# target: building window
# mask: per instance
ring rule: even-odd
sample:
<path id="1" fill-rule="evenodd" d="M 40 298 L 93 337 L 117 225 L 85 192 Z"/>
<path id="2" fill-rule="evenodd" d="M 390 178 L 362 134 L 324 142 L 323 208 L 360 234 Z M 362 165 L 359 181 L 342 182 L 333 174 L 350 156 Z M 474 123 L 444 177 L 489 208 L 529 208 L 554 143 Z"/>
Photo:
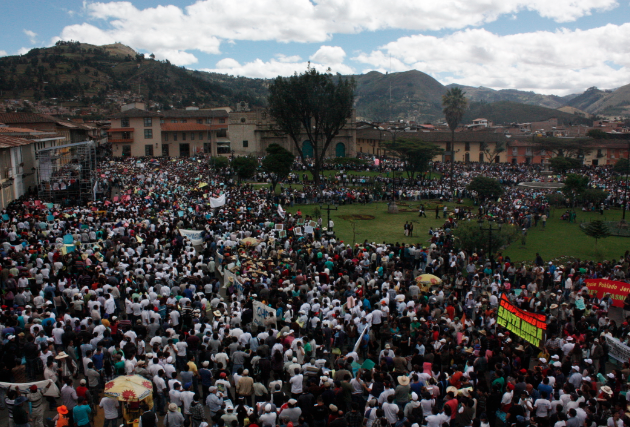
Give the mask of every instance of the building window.
<path id="1" fill-rule="evenodd" d="M 173 120 L 172 118 L 171 123 L 178 123 L 178 120 L 174 119 Z"/>
<path id="2" fill-rule="evenodd" d="M 226 137 L 227 135 L 227 130 L 225 129 L 219 129 L 217 132 L 217 137 Z"/>
<path id="3" fill-rule="evenodd" d="M 168 142 L 168 133 L 164 133 L 163 141 L 166 142 Z"/>
<path id="4" fill-rule="evenodd" d="M 246 122 L 246 118 L 244 117 L 243 117 L 240 119 L 241 123 L 245 123 Z"/>
<path id="5" fill-rule="evenodd" d="M 230 154 L 231 152 L 230 142 L 225 142 L 217 145 L 217 154 Z"/>
<path id="6" fill-rule="evenodd" d="M 225 124 L 225 119 L 224 118 L 220 118 L 219 121 L 219 123 L 223 124 L 224 122 Z"/>
<path id="7" fill-rule="evenodd" d="M 121 121 L 121 127 L 126 128 L 128 128 L 130 126 L 129 122 L 129 118 L 122 118 Z"/>
<path id="8" fill-rule="evenodd" d="M 212 119 L 211 118 L 207 118 L 206 120 L 206 124 L 210 124 L 212 123 Z"/>
<path id="9" fill-rule="evenodd" d="M 163 144 L 162 147 L 162 156 L 168 157 L 169 155 L 169 145 L 167 144 Z"/>
<path id="10" fill-rule="evenodd" d="M 204 132 L 199 132 L 199 140 L 203 140 L 204 138 Z"/>
<path id="11" fill-rule="evenodd" d="M 195 121 L 199 124 L 203 124 L 203 119 L 198 119 Z"/>
<path id="12" fill-rule="evenodd" d="M 243 148 L 248 148 L 249 144 L 248 145 L 248 140 L 243 140 Z"/>
<path id="13" fill-rule="evenodd" d="M 145 129 L 144 132 L 144 138 L 147 139 L 152 139 L 153 137 L 152 129 Z"/>
<path id="14" fill-rule="evenodd" d="M 182 141 L 185 141 L 186 139 L 186 134 L 184 131 L 182 134 Z"/>
<path id="15" fill-rule="evenodd" d="M 153 146 L 152 144 L 149 144 L 145 145 L 145 156 L 153 156 Z"/>
<path id="16" fill-rule="evenodd" d="M 129 157 L 127 156 L 131 156 L 131 145 L 123 145 L 122 148 L 122 156 Z"/>
<path id="17" fill-rule="evenodd" d="M 513 156 L 517 156 L 518 154 L 518 149 L 515 147 L 513 147 L 512 150 L 512 154 Z"/>
<path id="18" fill-rule="evenodd" d="M 467 142 L 465 144 L 465 151 L 470 151 L 470 144 L 471 143 Z"/>
<path id="19" fill-rule="evenodd" d="M 160 124 L 166 123 L 165 122 L 165 120 L 164 119 L 160 119 Z"/>
<path id="20" fill-rule="evenodd" d="M 203 147 L 204 153 L 209 154 L 211 153 L 211 143 L 207 142 L 209 143 L 204 143 Z"/>
<path id="21" fill-rule="evenodd" d="M 152 127 L 152 118 L 150 117 L 146 117 L 148 118 L 144 118 L 144 127 Z"/>
<path id="22" fill-rule="evenodd" d="M 182 122 L 183 123 L 187 123 L 187 119 L 182 119 L 181 123 Z"/>
<path id="23" fill-rule="evenodd" d="M 193 132 L 191 132 L 190 137 L 191 140 L 195 140 L 195 133 Z"/>
<path id="24" fill-rule="evenodd" d="M 173 141 L 177 141 L 178 139 L 178 135 L 175 131 L 175 133 L 173 133 Z"/>

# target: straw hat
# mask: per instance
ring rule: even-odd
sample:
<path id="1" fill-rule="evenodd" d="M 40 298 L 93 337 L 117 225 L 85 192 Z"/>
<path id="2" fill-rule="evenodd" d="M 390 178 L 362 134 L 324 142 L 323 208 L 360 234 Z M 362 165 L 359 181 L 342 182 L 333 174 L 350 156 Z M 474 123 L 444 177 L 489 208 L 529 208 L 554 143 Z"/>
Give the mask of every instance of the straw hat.
<path id="1" fill-rule="evenodd" d="M 58 353 L 58 355 L 54 358 L 57 360 L 62 359 L 68 357 L 69 357 L 68 354 L 63 351 L 62 351 Z"/>
<path id="2" fill-rule="evenodd" d="M 409 377 L 405 376 L 398 376 L 397 379 L 400 385 L 404 386 L 409 385 L 410 382 Z"/>

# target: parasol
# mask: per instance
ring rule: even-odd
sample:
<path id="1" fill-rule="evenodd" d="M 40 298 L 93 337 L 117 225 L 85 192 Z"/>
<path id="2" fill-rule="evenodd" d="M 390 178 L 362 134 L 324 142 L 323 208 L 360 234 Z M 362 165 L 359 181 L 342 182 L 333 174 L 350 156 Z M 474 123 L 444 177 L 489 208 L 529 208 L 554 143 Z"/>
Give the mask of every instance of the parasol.
<path id="1" fill-rule="evenodd" d="M 418 276 L 415 279 L 417 283 L 419 283 L 429 285 L 437 285 L 442 283 L 442 280 L 438 277 L 434 275 L 430 274 L 423 274 Z"/>
<path id="2" fill-rule="evenodd" d="M 259 243 L 259 242 L 256 238 L 250 237 L 248 237 L 241 240 L 241 243 L 249 246 L 258 245 Z"/>
<path id="3" fill-rule="evenodd" d="M 105 384 L 105 395 L 124 402 L 133 402 L 143 400 L 152 394 L 153 390 L 153 386 L 152 382 L 141 376 L 137 375 L 129 375 L 127 376 L 120 376 Z"/>

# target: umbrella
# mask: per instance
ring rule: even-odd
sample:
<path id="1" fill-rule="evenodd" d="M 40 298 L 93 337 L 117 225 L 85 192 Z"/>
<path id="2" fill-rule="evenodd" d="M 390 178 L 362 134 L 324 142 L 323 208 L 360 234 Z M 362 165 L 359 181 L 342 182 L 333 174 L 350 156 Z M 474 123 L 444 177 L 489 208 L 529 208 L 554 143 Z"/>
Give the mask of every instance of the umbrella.
<path id="1" fill-rule="evenodd" d="M 416 277 L 416 282 L 418 283 L 430 285 L 437 285 L 442 283 L 442 280 L 438 277 L 434 275 L 430 274 L 423 274 Z"/>
<path id="2" fill-rule="evenodd" d="M 152 382 L 141 376 L 137 375 L 130 375 L 126 376 L 121 376 L 105 384 L 105 395 L 116 399 L 120 401 L 129 402 L 141 401 L 152 394 L 153 390 L 153 386 Z"/>
<path id="3" fill-rule="evenodd" d="M 251 237 L 248 237 L 241 240 L 241 243 L 249 246 L 250 245 L 258 245 L 259 241 L 255 238 Z"/>

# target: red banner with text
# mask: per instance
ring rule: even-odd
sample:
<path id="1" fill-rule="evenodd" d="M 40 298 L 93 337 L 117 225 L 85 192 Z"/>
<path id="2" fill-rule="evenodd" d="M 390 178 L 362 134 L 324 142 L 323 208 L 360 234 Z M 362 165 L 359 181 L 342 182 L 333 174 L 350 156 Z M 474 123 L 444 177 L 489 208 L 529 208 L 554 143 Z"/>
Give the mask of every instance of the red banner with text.
<path id="1" fill-rule="evenodd" d="M 589 290 L 589 294 L 596 295 L 600 300 L 605 294 L 610 294 L 613 301 L 613 306 L 618 307 L 624 307 L 624 301 L 630 291 L 630 284 L 628 283 L 603 279 L 587 279 L 585 282 Z"/>

